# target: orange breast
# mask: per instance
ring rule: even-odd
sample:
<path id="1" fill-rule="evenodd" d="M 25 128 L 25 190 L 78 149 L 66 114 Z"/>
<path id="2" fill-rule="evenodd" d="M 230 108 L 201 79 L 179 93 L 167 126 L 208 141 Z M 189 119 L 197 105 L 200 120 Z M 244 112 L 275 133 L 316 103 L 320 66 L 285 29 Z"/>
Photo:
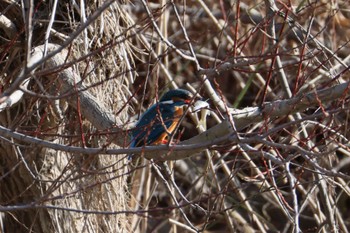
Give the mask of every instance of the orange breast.
<path id="1" fill-rule="evenodd" d="M 151 144 L 156 145 L 164 144 L 167 140 L 166 140 L 168 137 L 168 133 L 173 133 L 179 121 L 179 120 L 183 114 L 183 108 L 181 107 L 175 107 L 175 111 L 174 116 L 172 120 L 172 124 L 164 131 L 156 141 Z"/>

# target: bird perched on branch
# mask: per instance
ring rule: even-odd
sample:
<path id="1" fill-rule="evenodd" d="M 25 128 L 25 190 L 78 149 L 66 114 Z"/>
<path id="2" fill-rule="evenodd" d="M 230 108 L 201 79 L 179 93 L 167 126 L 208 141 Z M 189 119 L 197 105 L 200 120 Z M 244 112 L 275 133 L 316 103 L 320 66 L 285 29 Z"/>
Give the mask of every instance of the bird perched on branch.
<path id="1" fill-rule="evenodd" d="M 158 103 L 151 106 L 140 118 L 135 127 L 132 131 L 132 139 L 130 147 L 138 147 L 146 145 L 156 145 L 163 144 L 167 143 L 167 139 L 174 131 L 178 123 L 184 112 L 183 107 L 190 104 L 193 97 L 189 91 L 181 89 L 175 89 L 167 92 L 162 96 Z"/>

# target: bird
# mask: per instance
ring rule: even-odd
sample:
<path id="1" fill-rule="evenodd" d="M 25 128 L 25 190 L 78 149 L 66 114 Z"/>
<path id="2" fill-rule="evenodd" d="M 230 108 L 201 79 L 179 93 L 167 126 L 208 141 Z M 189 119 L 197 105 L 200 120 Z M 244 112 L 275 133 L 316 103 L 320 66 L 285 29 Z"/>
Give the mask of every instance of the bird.
<path id="1" fill-rule="evenodd" d="M 192 94 L 188 91 L 183 89 L 175 89 L 167 92 L 160 98 L 159 102 L 156 103 L 143 113 L 133 129 L 131 131 L 131 139 L 130 148 L 143 146 L 150 145 L 158 145 L 167 143 L 167 140 L 174 131 L 178 123 L 184 112 L 183 107 L 190 104 L 193 98 Z"/>

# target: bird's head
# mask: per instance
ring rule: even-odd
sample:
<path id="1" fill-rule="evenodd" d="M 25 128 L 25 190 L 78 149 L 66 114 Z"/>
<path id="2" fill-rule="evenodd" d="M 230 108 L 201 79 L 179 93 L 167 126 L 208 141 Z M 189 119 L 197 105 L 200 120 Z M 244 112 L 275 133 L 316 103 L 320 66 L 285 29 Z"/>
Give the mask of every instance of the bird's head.
<path id="1" fill-rule="evenodd" d="M 191 93 L 189 91 L 182 89 L 174 89 L 176 90 L 171 90 L 167 92 L 161 97 L 160 102 L 168 101 L 172 101 L 171 100 L 175 103 L 176 102 L 183 102 L 187 104 L 189 104 L 191 101 L 193 97 Z"/>

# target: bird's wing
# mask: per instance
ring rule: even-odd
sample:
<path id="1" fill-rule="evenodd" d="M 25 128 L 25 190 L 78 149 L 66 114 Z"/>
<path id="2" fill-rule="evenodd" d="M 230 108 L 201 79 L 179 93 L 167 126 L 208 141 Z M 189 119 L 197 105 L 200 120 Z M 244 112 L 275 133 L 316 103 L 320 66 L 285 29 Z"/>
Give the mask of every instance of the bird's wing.
<path id="1" fill-rule="evenodd" d="M 132 131 L 133 140 L 130 147 L 135 147 L 140 146 L 145 144 L 149 145 L 156 141 L 165 131 L 164 124 L 168 129 L 173 122 L 173 118 L 175 110 L 173 104 L 175 103 L 172 101 L 165 101 L 154 105 L 149 108 L 141 117 L 136 126 Z M 158 118 L 160 112 L 163 120 L 162 121 Z"/>

